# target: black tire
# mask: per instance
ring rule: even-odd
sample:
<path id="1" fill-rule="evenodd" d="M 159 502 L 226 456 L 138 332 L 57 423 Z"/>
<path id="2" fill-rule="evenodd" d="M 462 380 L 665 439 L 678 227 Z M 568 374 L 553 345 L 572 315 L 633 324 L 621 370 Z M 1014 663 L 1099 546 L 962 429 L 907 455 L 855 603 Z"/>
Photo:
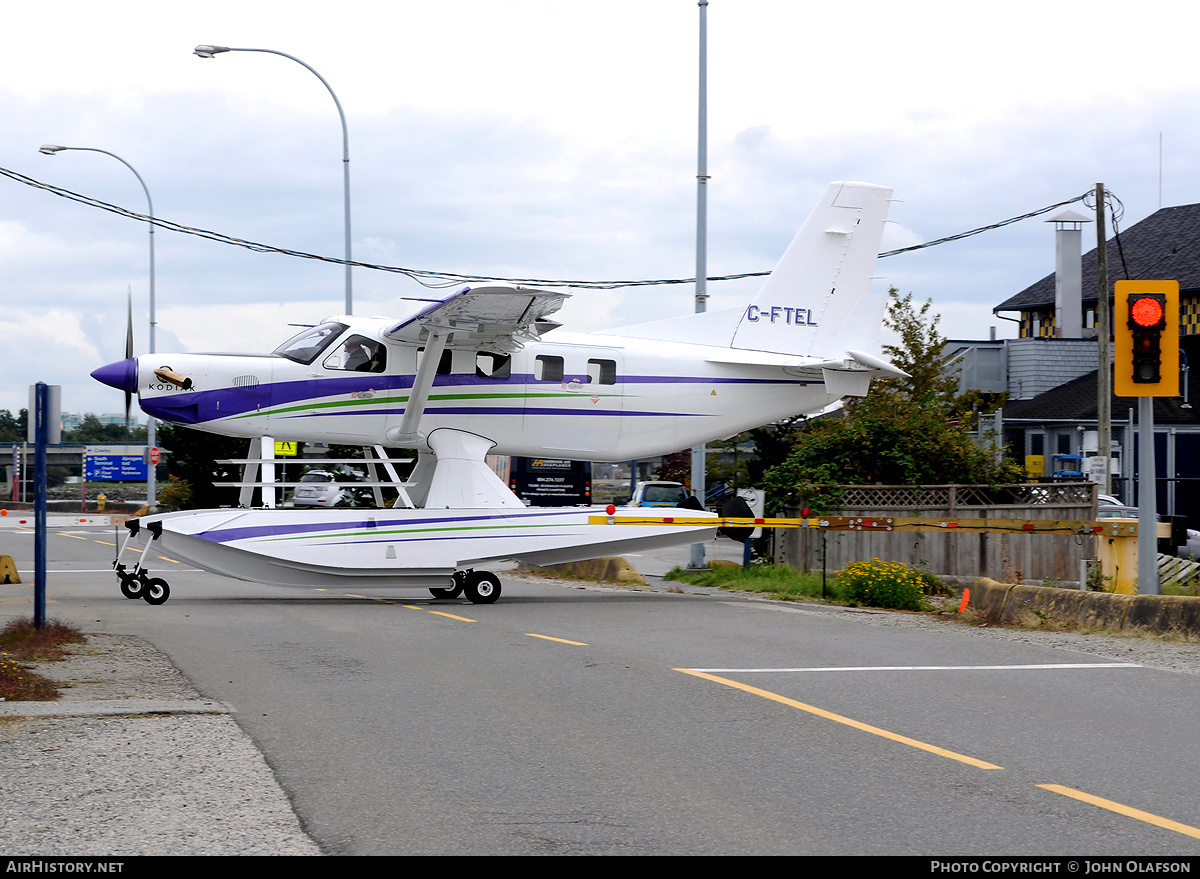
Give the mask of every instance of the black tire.
<path id="1" fill-rule="evenodd" d="M 141 579 L 134 575 L 130 574 L 122 574 L 120 577 L 120 589 L 123 595 L 128 599 L 137 599 L 142 597 L 144 590 L 144 585 Z"/>
<path id="2" fill-rule="evenodd" d="M 470 602 L 476 604 L 490 604 L 497 601 L 502 591 L 500 579 L 494 574 L 490 572 L 473 572 L 467 575 L 465 586 L 465 594 Z"/>
<path id="3" fill-rule="evenodd" d="M 463 593 L 467 574 L 462 571 L 454 571 L 453 576 L 454 585 L 450 588 L 430 588 L 431 593 L 435 599 L 451 599 L 456 598 Z"/>
<path id="4" fill-rule="evenodd" d="M 167 581 L 160 578 L 153 578 L 146 581 L 143 597 L 146 602 L 151 605 L 160 605 L 166 602 L 170 595 L 170 590 Z"/>

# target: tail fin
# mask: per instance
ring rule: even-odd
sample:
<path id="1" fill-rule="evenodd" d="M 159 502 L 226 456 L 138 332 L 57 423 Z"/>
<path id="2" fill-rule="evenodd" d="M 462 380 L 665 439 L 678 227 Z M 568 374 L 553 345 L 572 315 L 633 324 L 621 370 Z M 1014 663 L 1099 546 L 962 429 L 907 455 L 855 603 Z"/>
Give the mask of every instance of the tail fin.
<path id="1" fill-rule="evenodd" d="M 742 312 L 731 343 L 731 348 L 840 359 L 849 350 L 878 353 L 886 295 L 881 291 L 872 292 L 872 279 L 892 189 L 869 184 L 832 182 L 750 305 Z"/>

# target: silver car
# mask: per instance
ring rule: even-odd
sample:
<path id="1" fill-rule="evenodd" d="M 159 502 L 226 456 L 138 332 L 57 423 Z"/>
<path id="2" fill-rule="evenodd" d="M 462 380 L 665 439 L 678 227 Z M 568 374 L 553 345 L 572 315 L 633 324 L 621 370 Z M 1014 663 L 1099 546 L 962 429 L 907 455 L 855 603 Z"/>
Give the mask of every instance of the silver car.
<path id="1" fill-rule="evenodd" d="M 292 506 L 309 506 L 332 507 L 338 504 L 342 500 L 343 490 L 335 480 L 335 475 L 326 471 L 314 470 L 303 475 L 300 480 L 300 484 L 292 494 Z"/>

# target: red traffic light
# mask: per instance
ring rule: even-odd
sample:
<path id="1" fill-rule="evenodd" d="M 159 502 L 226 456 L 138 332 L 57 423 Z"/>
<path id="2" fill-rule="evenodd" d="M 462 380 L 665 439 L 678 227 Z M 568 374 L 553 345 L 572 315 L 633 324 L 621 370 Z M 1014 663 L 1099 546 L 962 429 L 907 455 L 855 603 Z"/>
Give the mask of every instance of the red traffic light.
<path id="1" fill-rule="evenodd" d="M 1179 285 L 1177 281 L 1149 280 L 1124 280 L 1115 283 L 1113 332 L 1115 345 L 1113 389 L 1118 397 L 1176 397 L 1179 392 Z"/>
<path id="2" fill-rule="evenodd" d="M 1131 319 L 1136 325 L 1147 328 L 1156 326 L 1162 322 L 1164 317 L 1164 310 L 1163 303 L 1155 296 L 1144 296 L 1133 300 L 1131 304 Z"/>

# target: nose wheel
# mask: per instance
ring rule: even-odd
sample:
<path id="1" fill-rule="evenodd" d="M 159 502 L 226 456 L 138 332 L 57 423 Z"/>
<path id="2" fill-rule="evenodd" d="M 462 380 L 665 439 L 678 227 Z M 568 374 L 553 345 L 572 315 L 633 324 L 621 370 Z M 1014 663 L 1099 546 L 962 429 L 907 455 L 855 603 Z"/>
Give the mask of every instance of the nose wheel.
<path id="1" fill-rule="evenodd" d="M 165 579 L 150 577 L 143 565 L 153 541 L 161 535 L 161 523 L 151 523 L 147 529 L 151 535 L 140 558 L 131 571 L 119 560 L 129 542 L 139 531 L 139 520 L 133 519 L 125 523 L 129 532 L 113 565 L 118 578 L 121 593 L 128 599 L 142 599 L 151 605 L 160 605 L 166 602 L 170 595 L 169 585 Z"/>

